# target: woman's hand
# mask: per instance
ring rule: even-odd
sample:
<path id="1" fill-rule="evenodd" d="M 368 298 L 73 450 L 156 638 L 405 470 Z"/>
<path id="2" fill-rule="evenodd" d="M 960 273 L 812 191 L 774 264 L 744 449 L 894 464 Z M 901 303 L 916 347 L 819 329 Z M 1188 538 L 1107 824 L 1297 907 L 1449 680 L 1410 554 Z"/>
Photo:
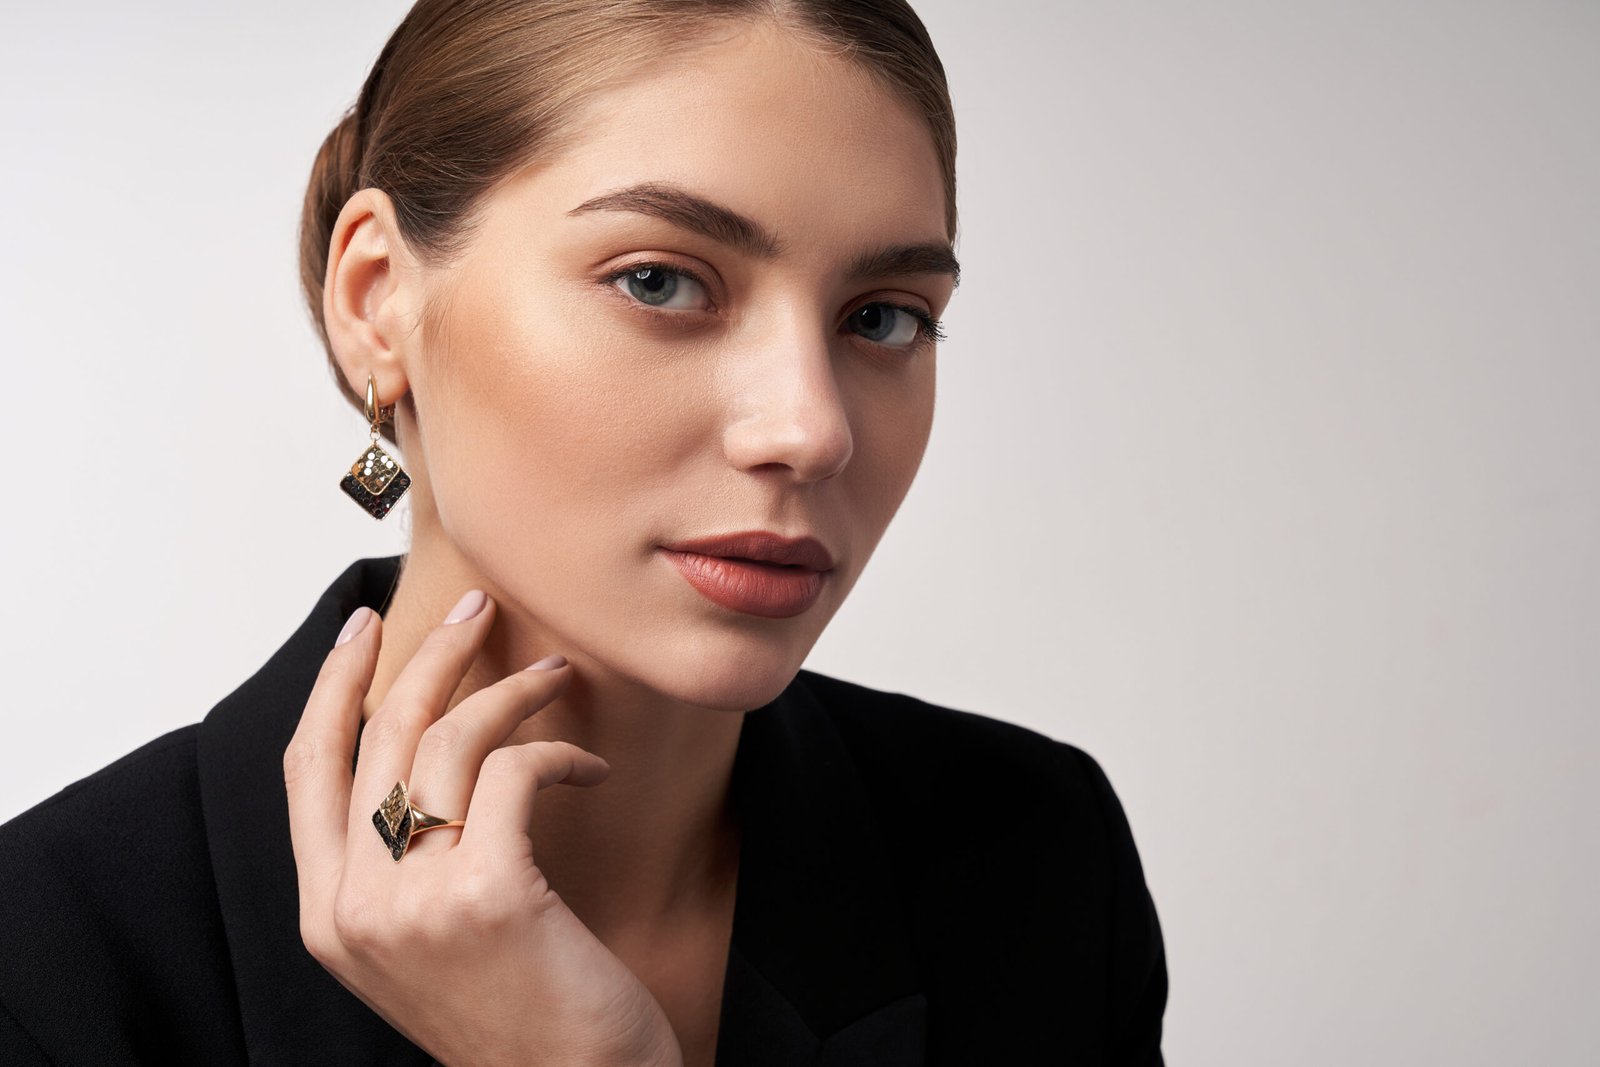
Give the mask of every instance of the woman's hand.
<path id="1" fill-rule="evenodd" d="M 302 937 L 314 958 L 396 1029 L 448 1067 L 508 1064 L 682 1064 L 678 1043 L 659 1004 L 634 974 L 599 941 L 552 890 L 535 862 L 528 832 L 538 789 L 558 783 L 588 786 L 603 781 L 610 768 L 601 758 L 567 742 L 541 741 L 503 746 L 516 726 L 559 694 L 572 668 L 518 671 L 443 712 L 494 622 L 495 606 L 486 596 L 476 615 L 437 627 L 403 669 L 378 710 L 361 730 L 362 704 L 374 676 L 383 620 L 368 608 L 364 629 L 328 654 L 284 759 L 292 841 L 298 872 Z M 376 830 L 371 815 L 400 779 L 421 810 L 466 823 L 417 834 L 398 864 Z M 457 606 L 456 616 L 483 595 L 474 591 Z M 351 773 L 359 728 L 360 756 Z"/>

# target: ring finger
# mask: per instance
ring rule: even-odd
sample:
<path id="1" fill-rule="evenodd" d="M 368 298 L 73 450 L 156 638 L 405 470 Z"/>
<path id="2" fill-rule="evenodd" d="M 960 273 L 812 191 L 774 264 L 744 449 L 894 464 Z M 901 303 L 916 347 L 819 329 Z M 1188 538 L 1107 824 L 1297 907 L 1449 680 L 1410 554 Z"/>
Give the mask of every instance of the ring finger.
<path id="1" fill-rule="evenodd" d="M 426 729 L 417 748 L 408 784 L 436 807 L 424 809 L 452 819 L 465 816 L 486 757 L 509 738 L 516 728 L 558 694 L 572 674 L 563 657 L 550 656 L 475 693 Z M 428 834 L 412 842 L 408 851 L 443 850 L 455 843 L 455 835 Z"/>

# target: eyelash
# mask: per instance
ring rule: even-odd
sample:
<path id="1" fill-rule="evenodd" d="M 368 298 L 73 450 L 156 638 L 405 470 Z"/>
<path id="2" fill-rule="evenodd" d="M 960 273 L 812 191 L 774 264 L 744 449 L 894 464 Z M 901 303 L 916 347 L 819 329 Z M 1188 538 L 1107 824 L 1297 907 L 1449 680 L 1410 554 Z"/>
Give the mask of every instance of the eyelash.
<path id="1" fill-rule="evenodd" d="M 888 307 L 910 315 L 918 322 L 917 339 L 910 344 L 903 346 L 886 345 L 865 339 L 879 347 L 912 355 L 919 353 L 937 343 L 948 339 L 941 322 L 921 308 L 889 301 L 872 301 L 852 311 L 852 315 L 867 307 Z M 645 270 L 656 270 L 687 277 L 709 292 L 711 287 L 695 272 L 681 267 L 659 262 L 643 262 L 612 272 L 602 280 L 605 284 L 614 288 L 617 281 L 630 274 Z M 671 316 L 678 312 L 654 309 L 628 294 L 623 294 L 631 305 L 653 316 Z"/>

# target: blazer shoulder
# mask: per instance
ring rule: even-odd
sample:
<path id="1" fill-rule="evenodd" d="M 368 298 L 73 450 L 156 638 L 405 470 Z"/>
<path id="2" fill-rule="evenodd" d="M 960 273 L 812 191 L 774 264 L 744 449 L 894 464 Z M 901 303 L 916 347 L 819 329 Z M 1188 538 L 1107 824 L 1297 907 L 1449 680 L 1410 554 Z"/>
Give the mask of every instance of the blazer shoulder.
<path id="1" fill-rule="evenodd" d="M 1098 872 L 1127 890 L 1136 883 L 1142 892 L 1144 875 L 1125 810 L 1101 763 L 1085 749 L 1028 727 L 972 711 L 943 706 L 903 693 L 880 690 L 805 670 L 803 680 L 824 707 L 856 761 L 880 812 L 916 837 L 920 825 L 933 839 L 948 841 L 953 833 L 965 831 L 986 847 L 1029 841 L 1032 862 L 1040 843 L 1057 843 L 1056 855 L 1081 872 Z"/>
<path id="2" fill-rule="evenodd" d="M 203 1006 L 222 1028 L 232 983 L 201 808 L 196 758 L 197 722 L 151 740 L 0 825 L 0 898 L 6 901 L 7 922 L 0 927 L 0 1035 L 9 1038 L 19 1029 L 53 1057 L 70 1061 L 79 1056 L 131 1049 L 142 1039 Z"/>
<path id="3" fill-rule="evenodd" d="M 1098 810 L 1109 784 L 1098 762 L 1079 746 L 1049 736 L 1035 729 L 985 714 L 941 705 L 905 693 L 882 690 L 805 670 L 803 680 L 825 709 L 867 775 L 890 778 L 898 790 L 915 794 L 948 790 L 968 780 L 981 779 L 985 787 L 964 797 L 964 803 L 988 801 L 1009 806 L 1021 802 L 1045 803 L 1059 811 L 1060 804 Z"/>
<path id="4" fill-rule="evenodd" d="M 1033 984 L 1010 991 L 1020 1003 L 1034 987 L 1057 991 L 1067 982 L 1072 1003 L 1091 1005 L 1110 1062 L 1158 1067 L 1168 978 L 1160 923 L 1124 809 L 1102 765 L 1083 748 L 1017 724 L 806 671 L 804 681 L 825 708 L 853 755 L 885 830 L 884 847 L 895 854 L 908 882 L 934 888 L 921 895 L 924 927 L 938 930 L 939 953 L 963 961 L 951 973 L 992 973 L 992 967 L 1014 970 Z M 968 908 L 974 900 L 991 904 L 991 919 L 968 945 L 944 918 Z M 1002 945 L 1004 961 L 992 957 Z"/>
<path id="5" fill-rule="evenodd" d="M 0 864 L 17 861 L 19 853 L 33 847 L 43 847 L 47 854 L 56 851 L 51 844 L 103 841 L 117 835 L 99 832 L 117 826 L 106 827 L 100 821 L 118 810 L 142 832 L 153 828 L 137 815 L 146 805 L 197 804 L 196 749 L 198 723 L 191 723 L 158 736 L 90 774 L 68 784 L 0 826 Z M 134 825 L 125 828 L 132 833 Z"/>

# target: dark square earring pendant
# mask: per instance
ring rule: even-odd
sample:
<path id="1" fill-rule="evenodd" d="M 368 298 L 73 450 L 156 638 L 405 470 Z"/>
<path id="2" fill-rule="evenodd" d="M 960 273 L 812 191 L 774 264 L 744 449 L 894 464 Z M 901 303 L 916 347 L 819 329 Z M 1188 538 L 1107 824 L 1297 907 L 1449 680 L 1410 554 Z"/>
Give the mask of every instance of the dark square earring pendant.
<path id="1" fill-rule="evenodd" d="M 375 440 L 361 453 L 339 485 L 352 499 L 375 518 L 382 520 L 409 488 L 412 480 L 399 464 Z"/>

